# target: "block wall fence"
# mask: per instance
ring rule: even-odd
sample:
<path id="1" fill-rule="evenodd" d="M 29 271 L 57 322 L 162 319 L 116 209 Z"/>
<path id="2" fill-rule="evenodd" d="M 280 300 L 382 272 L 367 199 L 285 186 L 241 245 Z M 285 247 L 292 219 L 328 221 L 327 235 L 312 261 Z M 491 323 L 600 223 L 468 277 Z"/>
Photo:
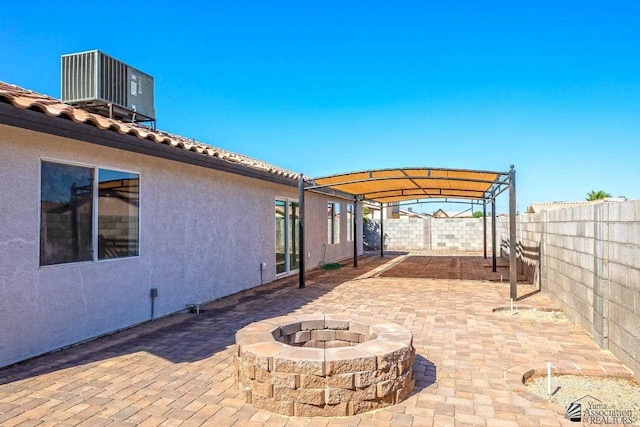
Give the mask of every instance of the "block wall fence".
<path id="1" fill-rule="evenodd" d="M 640 378 L 640 200 L 621 202 L 603 202 L 585 206 L 532 214 L 518 214 L 517 219 L 517 271 L 539 286 L 572 320 L 581 325 L 590 333 L 599 346 L 612 352 Z M 449 218 L 416 219 L 403 218 L 384 220 L 385 250 L 454 250 L 483 251 L 482 219 Z M 502 257 L 508 258 L 509 252 L 508 216 L 498 216 L 497 221 L 497 243 Z M 379 249 L 379 220 L 364 229 L 368 249 Z M 488 252 L 491 253 L 491 222 L 488 218 L 487 229 Z"/>
<path id="2" fill-rule="evenodd" d="M 483 218 L 434 218 L 428 219 L 406 218 L 398 219 L 385 219 L 383 224 L 385 237 L 385 250 L 432 250 L 483 251 Z M 374 220 L 368 230 L 365 226 L 365 239 L 370 248 L 379 249 L 379 220 Z M 487 244 L 488 252 L 491 253 L 491 220 L 487 217 Z"/>
<path id="3" fill-rule="evenodd" d="M 581 325 L 591 334 L 598 345 L 604 349 L 609 350 L 640 377 L 640 201 L 597 203 L 587 206 L 517 216 L 517 255 L 519 272 L 523 272 L 533 279 L 572 320 Z M 508 217 L 498 217 L 498 241 L 501 246 L 501 256 L 508 257 L 509 251 Z"/>

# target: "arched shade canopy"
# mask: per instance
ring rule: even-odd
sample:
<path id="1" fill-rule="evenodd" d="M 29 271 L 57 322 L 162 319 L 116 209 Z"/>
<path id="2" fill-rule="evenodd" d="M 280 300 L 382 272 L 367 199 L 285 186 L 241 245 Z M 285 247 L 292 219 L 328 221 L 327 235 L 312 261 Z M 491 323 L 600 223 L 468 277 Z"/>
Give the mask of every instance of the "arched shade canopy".
<path id="1" fill-rule="evenodd" d="M 317 178 L 311 181 L 311 185 L 306 188 L 312 190 L 332 190 L 361 197 L 367 200 L 383 203 L 390 203 L 429 198 L 437 199 L 448 198 L 480 200 L 487 199 L 495 196 L 508 186 L 509 172 L 478 171 L 458 169 L 424 168 L 403 168 L 360 171 Z"/>
<path id="2" fill-rule="evenodd" d="M 496 258 L 497 254 L 495 201 L 497 196 L 504 191 L 509 190 L 509 260 L 510 294 L 512 302 L 517 300 L 516 241 L 516 205 L 515 170 L 512 164 L 508 172 L 481 171 L 458 169 L 430 168 L 426 167 L 383 169 L 353 172 L 311 179 L 300 176 L 298 189 L 299 195 L 300 216 L 299 221 L 300 253 L 304 254 L 304 195 L 306 191 L 313 191 L 352 199 L 356 205 L 359 200 L 366 200 L 380 203 L 381 209 L 384 204 L 406 202 L 422 199 L 443 199 L 482 200 L 484 213 L 483 218 L 484 256 L 487 257 L 486 230 L 486 204 L 490 201 L 492 209 L 492 270 L 496 272 Z M 300 288 L 305 288 L 304 257 L 300 257 L 299 284 Z M 380 217 L 380 244 L 381 256 L 384 256 L 384 245 L 383 216 Z M 357 239 L 354 239 L 354 267 L 357 266 Z M 354 230 L 356 225 L 354 214 Z"/>

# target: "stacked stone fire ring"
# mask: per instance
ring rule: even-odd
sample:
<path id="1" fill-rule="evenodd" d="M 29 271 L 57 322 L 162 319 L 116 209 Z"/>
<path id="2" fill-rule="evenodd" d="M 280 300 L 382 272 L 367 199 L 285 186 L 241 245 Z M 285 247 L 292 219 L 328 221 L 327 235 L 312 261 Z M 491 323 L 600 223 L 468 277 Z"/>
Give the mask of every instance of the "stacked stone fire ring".
<path id="1" fill-rule="evenodd" d="M 413 367 L 415 356 L 411 332 L 399 325 L 375 318 L 341 314 L 313 314 L 284 316 L 253 323 L 237 332 L 234 358 L 240 392 L 246 401 L 255 407 L 289 416 L 348 416 L 396 404 L 406 398 L 414 389 Z"/>

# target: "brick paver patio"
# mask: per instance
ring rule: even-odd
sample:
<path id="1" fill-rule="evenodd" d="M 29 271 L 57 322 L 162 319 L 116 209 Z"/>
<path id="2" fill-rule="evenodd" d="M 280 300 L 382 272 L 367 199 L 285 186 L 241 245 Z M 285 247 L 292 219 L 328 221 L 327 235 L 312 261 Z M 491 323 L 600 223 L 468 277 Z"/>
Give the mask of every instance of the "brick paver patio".
<path id="1" fill-rule="evenodd" d="M 480 280 L 499 282 L 509 282 L 509 267 L 508 260 L 497 258 L 496 272 L 492 271 L 491 258 L 485 259 L 481 256 L 429 256 L 412 254 L 411 256 L 402 257 L 402 261 L 396 265 L 386 270 L 379 275 L 381 277 L 439 279 Z M 524 282 L 528 281 L 523 274 L 519 274 L 518 280 Z"/>
<path id="2" fill-rule="evenodd" d="M 608 366 L 622 370 L 622 365 L 610 354 L 599 349 L 581 327 L 572 323 L 539 322 L 492 314 L 492 308 L 508 304 L 508 285 L 493 282 L 404 278 L 368 277 L 392 259 L 366 255 L 356 271 L 350 265 L 335 271 L 309 273 L 308 289 L 298 290 L 295 278 L 286 279 L 229 297 L 209 305 L 201 315 L 180 314 L 32 360 L 28 363 L 0 371 L 0 425 L 158 426 L 231 426 L 298 426 L 351 425 L 444 426 L 577 425 L 564 420 L 559 413 L 510 392 L 505 377 L 505 370 L 522 363 L 543 364 L 548 361 L 567 364 L 575 362 L 588 367 Z M 396 406 L 352 417 L 334 418 L 290 418 L 255 409 L 241 399 L 236 391 L 232 353 L 235 332 L 246 324 L 266 318 L 292 313 L 345 312 L 374 316 L 403 325 L 414 333 L 416 390 L 409 398 Z M 552 307 L 546 294 L 535 293 L 530 286 L 520 285 L 520 294 L 531 294 L 525 301 L 527 306 Z"/>

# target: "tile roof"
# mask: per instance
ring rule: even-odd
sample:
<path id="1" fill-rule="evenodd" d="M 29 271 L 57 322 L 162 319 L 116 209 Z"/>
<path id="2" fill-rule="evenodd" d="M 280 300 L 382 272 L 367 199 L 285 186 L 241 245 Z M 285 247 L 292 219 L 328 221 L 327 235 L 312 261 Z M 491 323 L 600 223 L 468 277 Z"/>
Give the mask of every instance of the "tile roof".
<path id="1" fill-rule="evenodd" d="M 78 123 L 90 124 L 104 131 L 114 131 L 124 135 L 132 135 L 140 139 L 152 141 L 158 143 L 180 148 L 186 151 L 191 151 L 205 156 L 218 158 L 232 163 L 236 163 L 250 168 L 268 172 L 285 178 L 298 179 L 300 174 L 253 158 L 218 148 L 184 137 L 157 130 L 153 130 L 143 126 L 112 119 L 64 104 L 58 99 L 0 81 L 0 102 L 6 102 L 20 109 L 29 109 L 42 112 L 48 116 L 66 118 Z"/>
<path id="2" fill-rule="evenodd" d="M 539 202 L 531 203 L 528 210 L 529 213 L 536 213 L 541 212 L 547 210 L 553 210 L 564 209 L 582 206 L 589 205 L 595 202 L 584 201 L 566 202 L 558 201 L 555 202 Z"/>
<path id="3" fill-rule="evenodd" d="M 442 219 L 442 217 L 451 218 L 470 218 L 474 217 L 472 212 L 468 210 L 464 211 L 444 211 L 443 209 L 439 209 L 433 213 L 432 217 L 438 217 L 436 216 L 440 211 L 445 216 L 440 216 Z"/>
<path id="4" fill-rule="evenodd" d="M 413 216 L 419 218 L 427 218 L 432 217 L 432 215 L 428 213 L 424 213 L 412 211 L 404 209 L 400 209 L 400 214 L 402 215 Z"/>

